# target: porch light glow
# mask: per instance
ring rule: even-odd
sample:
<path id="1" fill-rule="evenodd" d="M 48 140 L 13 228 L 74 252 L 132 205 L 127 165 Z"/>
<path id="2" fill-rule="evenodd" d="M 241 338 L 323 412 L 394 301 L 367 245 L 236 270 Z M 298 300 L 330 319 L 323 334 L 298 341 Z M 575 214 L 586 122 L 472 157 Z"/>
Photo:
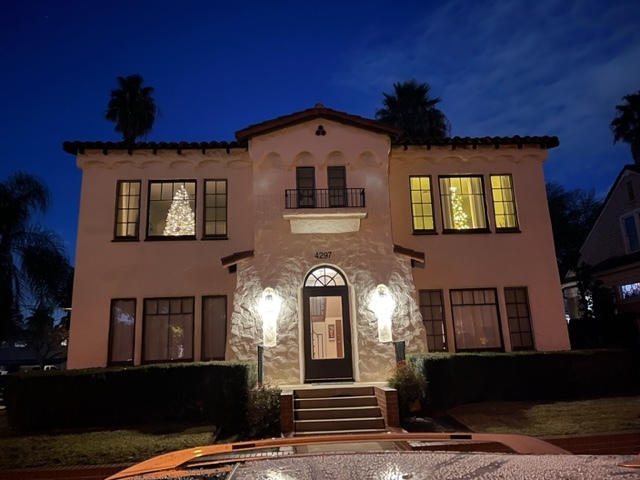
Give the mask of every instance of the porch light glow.
<path id="1" fill-rule="evenodd" d="M 263 321 L 263 345 L 266 347 L 276 347 L 277 325 L 277 321 L 281 305 L 281 300 L 273 288 L 268 287 L 264 291 L 258 305 L 260 315 Z"/>
<path id="2" fill-rule="evenodd" d="M 379 284 L 375 289 L 371 297 L 370 304 L 370 308 L 375 314 L 378 320 L 378 334 L 380 342 L 392 342 L 391 325 L 391 319 L 395 306 L 395 301 L 387 286 L 383 284 Z"/>

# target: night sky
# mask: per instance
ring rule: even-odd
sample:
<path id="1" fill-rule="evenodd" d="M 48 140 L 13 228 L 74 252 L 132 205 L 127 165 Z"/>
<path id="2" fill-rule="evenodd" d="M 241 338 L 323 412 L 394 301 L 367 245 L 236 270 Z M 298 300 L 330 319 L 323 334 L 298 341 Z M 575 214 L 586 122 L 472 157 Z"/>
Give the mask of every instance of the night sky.
<path id="1" fill-rule="evenodd" d="M 73 156 L 62 152 L 63 140 L 118 141 L 121 137 L 103 117 L 111 89 L 117 86 L 116 77 L 139 73 L 155 91 L 154 97 L 162 113 L 147 141 L 233 141 L 236 129 L 318 104 L 371 119 L 394 82 L 413 78 L 432 85 L 432 94 L 441 98 L 440 108 L 452 123 L 452 136 L 558 135 L 561 146 L 550 151 L 545 167 L 546 178 L 570 188 L 583 187 L 603 197 L 624 164 L 633 162 L 627 144 L 613 145 L 609 125 L 622 96 L 640 90 L 640 0 L 445 1 L 286 1 L 5 0 L 0 3 L 0 132 L 4 149 L 0 161 L 0 181 L 19 169 L 40 177 L 52 190 L 53 206 L 41 222 L 62 236 L 73 259 L 81 175 Z"/>

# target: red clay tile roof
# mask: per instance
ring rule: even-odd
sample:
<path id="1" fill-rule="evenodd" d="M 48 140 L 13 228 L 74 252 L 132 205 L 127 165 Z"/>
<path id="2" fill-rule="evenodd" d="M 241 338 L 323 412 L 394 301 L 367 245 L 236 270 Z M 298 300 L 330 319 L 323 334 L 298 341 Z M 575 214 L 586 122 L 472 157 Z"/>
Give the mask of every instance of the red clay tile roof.
<path id="1" fill-rule="evenodd" d="M 178 151 L 185 150 L 200 150 L 204 151 L 212 149 L 246 148 L 246 143 L 220 141 L 198 142 L 139 142 L 132 145 L 128 145 L 123 142 L 113 142 L 91 141 L 86 142 L 80 141 L 65 141 L 63 144 L 63 150 L 68 153 L 73 154 L 84 153 L 85 150 L 102 150 L 105 155 L 108 151 L 119 150 L 129 151 L 134 150 L 153 150 L 154 152 L 158 150 L 174 150 Z"/>
<path id="2" fill-rule="evenodd" d="M 451 146 L 454 150 L 457 146 L 464 148 L 470 147 L 475 148 L 478 146 L 494 146 L 498 148 L 502 145 L 515 145 L 521 148 L 525 145 L 534 145 L 549 149 L 559 146 L 559 139 L 555 136 L 517 136 L 506 136 L 500 137 L 496 136 L 492 137 L 488 136 L 484 137 L 454 137 L 409 139 L 405 138 L 399 138 L 394 140 L 392 144 L 404 146 L 414 145 L 418 146 L 423 145 L 429 148 L 432 146 Z"/>

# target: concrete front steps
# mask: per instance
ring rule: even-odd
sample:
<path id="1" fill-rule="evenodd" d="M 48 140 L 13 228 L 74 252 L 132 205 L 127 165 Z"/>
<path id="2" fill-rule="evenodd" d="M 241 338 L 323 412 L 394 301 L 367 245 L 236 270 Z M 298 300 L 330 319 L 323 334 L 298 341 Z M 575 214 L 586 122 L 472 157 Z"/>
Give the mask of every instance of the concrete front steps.
<path id="1" fill-rule="evenodd" d="M 373 433 L 386 431 L 384 419 L 376 398 L 374 387 L 370 386 L 329 386 L 321 388 L 308 388 L 294 390 L 294 436 L 345 433 Z"/>

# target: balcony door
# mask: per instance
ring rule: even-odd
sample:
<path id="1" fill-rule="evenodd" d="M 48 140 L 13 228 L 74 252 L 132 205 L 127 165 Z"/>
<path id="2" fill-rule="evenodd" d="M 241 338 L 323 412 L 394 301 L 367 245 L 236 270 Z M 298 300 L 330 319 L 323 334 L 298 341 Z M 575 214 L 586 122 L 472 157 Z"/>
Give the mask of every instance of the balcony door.
<path id="1" fill-rule="evenodd" d="M 329 203 L 329 207 L 342 207 L 347 206 L 346 189 L 346 170 L 344 166 L 334 166 L 327 169 L 328 173 Z"/>
<path id="2" fill-rule="evenodd" d="M 315 171 L 314 167 L 297 167 L 296 172 L 297 204 L 297 208 L 315 208 Z"/>
<path id="3" fill-rule="evenodd" d="M 336 270 L 330 267 L 320 267 L 313 270 L 306 278 L 303 293 L 304 326 L 305 382 L 349 381 L 353 379 L 351 336 L 348 287 L 343 276 Z"/>

